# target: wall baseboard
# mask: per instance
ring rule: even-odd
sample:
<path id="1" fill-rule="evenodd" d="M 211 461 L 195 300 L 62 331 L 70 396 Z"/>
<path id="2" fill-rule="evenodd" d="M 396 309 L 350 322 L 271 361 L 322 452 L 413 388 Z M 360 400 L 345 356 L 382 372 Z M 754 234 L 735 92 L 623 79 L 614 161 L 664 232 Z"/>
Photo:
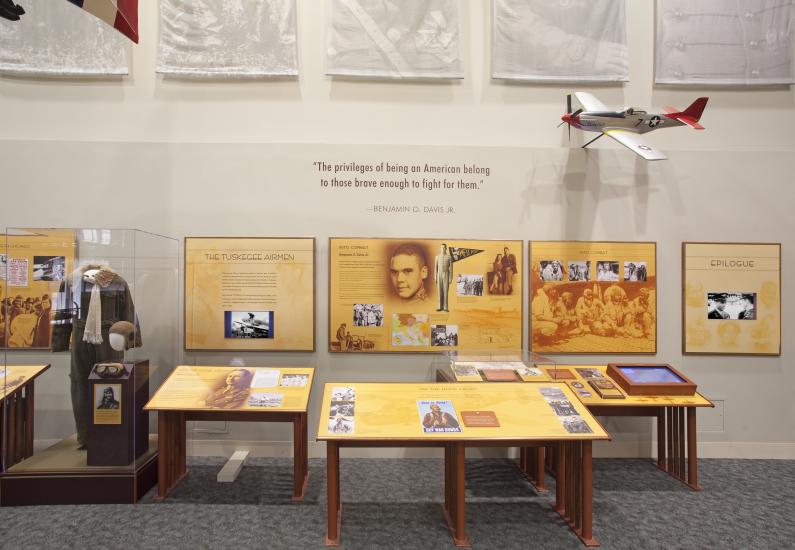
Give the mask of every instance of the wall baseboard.
<path id="1" fill-rule="evenodd" d="M 189 456 L 207 456 L 230 457 L 235 451 L 246 450 L 250 452 L 250 457 L 292 457 L 292 441 L 261 441 L 193 439 L 188 441 L 187 450 Z M 698 446 L 699 458 L 754 459 L 772 459 L 795 460 L 795 443 L 734 442 L 700 442 Z M 640 440 L 617 440 L 610 442 L 596 442 L 594 446 L 594 458 L 656 458 L 656 443 Z M 442 449 L 407 448 L 350 448 L 343 451 L 343 457 L 354 458 L 441 458 Z M 517 452 L 515 448 L 471 448 L 467 453 L 469 458 L 498 458 L 505 457 L 516 458 Z M 325 443 L 309 442 L 310 458 L 325 458 Z M 38 452 L 58 442 L 60 440 L 35 440 L 34 452 Z"/>
<path id="2" fill-rule="evenodd" d="M 700 458 L 757 459 L 780 459 L 795 460 L 795 443 L 719 442 L 700 442 L 698 448 Z M 195 440 L 188 441 L 188 453 L 192 456 L 219 456 L 228 457 L 237 450 L 248 450 L 251 457 L 292 457 L 292 442 L 233 441 Z M 620 441 L 598 442 L 594 445 L 594 456 L 598 458 L 649 458 L 656 457 L 656 443 L 632 440 Z M 342 451 L 344 457 L 355 458 L 418 458 L 441 457 L 442 449 L 404 448 L 349 448 Z M 470 458 L 517 457 L 517 449 L 487 448 L 471 448 L 467 453 Z M 325 458 L 325 443 L 309 442 L 310 458 Z"/>

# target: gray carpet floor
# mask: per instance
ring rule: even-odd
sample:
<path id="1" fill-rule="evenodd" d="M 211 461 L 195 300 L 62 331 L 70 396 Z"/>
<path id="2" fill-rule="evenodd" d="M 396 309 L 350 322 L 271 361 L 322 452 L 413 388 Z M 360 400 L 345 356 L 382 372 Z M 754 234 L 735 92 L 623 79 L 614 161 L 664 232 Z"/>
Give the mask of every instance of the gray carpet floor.
<path id="1" fill-rule="evenodd" d="M 164 503 L 154 503 L 151 492 L 137 505 L 87 506 L 53 506 L 0 508 L 0 547 L 9 548 L 195 549 L 200 548 L 323 549 L 326 504 L 324 460 L 311 460 L 309 485 L 304 502 L 291 502 L 292 464 L 290 459 L 250 459 L 235 483 L 221 485 L 214 480 L 223 459 L 191 459 L 189 476 Z M 699 460 L 700 480 L 705 490 L 698 493 L 656 469 L 650 460 L 594 460 L 594 533 L 604 549 L 795 549 L 795 461 L 733 460 Z M 442 512 L 442 460 L 428 459 L 341 459 L 341 481 L 343 506 L 342 549 L 454 549 Z M 537 493 L 519 474 L 514 461 L 497 459 L 467 460 L 467 529 L 474 549 L 580 549 L 585 548 L 549 506 L 554 498 L 554 480 L 548 476 L 549 493 Z"/>

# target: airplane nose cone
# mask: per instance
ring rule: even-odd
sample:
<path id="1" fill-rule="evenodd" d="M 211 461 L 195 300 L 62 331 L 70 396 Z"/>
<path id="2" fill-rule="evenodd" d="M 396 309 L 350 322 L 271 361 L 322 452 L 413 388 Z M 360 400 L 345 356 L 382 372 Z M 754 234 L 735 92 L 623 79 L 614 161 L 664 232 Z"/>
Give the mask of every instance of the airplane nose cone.
<path id="1" fill-rule="evenodd" d="M 562 121 L 567 123 L 570 122 L 571 118 L 570 114 L 564 114 L 561 118 Z"/>

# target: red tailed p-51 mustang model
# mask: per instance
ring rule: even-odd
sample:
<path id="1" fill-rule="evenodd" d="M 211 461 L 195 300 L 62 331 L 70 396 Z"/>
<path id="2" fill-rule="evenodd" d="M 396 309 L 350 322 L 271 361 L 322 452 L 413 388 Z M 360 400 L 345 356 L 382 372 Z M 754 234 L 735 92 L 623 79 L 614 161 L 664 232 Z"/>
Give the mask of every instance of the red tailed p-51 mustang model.
<path id="1" fill-rule="evenodd" d="M 667 158 L 664 154 L 646 143 L 641 135 L 657 129 L 687 125 L 697 130 L 705 129 L 698 123 L 708 101 L 707 97 L 698 98 L 686 110 L 682 111 L 667 107 L 664 114 L 655 114 L 631 108 L 627 108 L 621 111 L 611 111 L 590 93 L 578 92 L 574 94 L 583 108 L 572 112 L 571 93 L 567 97 L 567 111 L 562 117 L 562 124 L 569 124 L 569 133 L 572 126 L 584 131 L 599 132 L 598 136 L 585 144 L 584 148 L 603 136 L 608 135 L 646 160 L 663 160 Z"/>

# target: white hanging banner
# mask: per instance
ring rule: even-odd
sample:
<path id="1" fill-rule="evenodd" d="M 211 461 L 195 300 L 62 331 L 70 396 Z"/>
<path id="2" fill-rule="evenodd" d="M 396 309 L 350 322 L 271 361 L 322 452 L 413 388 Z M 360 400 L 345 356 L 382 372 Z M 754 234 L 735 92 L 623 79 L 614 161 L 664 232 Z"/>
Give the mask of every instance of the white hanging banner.
<path id="1" fill-rule="evenodd" d="M 170 75 L 211 78 L 216 77 L 238 78 L 247 77 L 291 76 L 298 75 L 296 35 L 295 0 L 160 0 L 160 27 L 157 72 Z"/>
<path id="2" fill-rule="evenodd" d="M 492 78 L 531 81 L 564 82 L 607 82 L 628 80 L 628 55 L 626 37 L 625 0 L 493 0 Z"/>
<path id="3" fill-rule="evenodd" d="M 793 68 L 793 31 L 795 4 L 792 0 L 657 0 L 656 74 L 655 82 L 659 84 L 754 85 L 795 84 Z"/>
<path id="4" fill-rule="evenodd" d="M 88 12 L 64 0 L 24 0 L 25 14 L 17 21 L 9 21 L 0 17 L 0 72 L 28 76 L 81 76 L 90 77 L 124 75 L 129 73 L 127 57 L 127 40 L 114 29 Z"/>
<path id="5" fill-rule="evenodd" d="M 330 18 L 328 31 L 327 74 L 369 77 L 404 78 L 463 78 L 463 74 L 459 48 L 460 35 L 459 24 L 460 0 L 330 0 Z"/>

